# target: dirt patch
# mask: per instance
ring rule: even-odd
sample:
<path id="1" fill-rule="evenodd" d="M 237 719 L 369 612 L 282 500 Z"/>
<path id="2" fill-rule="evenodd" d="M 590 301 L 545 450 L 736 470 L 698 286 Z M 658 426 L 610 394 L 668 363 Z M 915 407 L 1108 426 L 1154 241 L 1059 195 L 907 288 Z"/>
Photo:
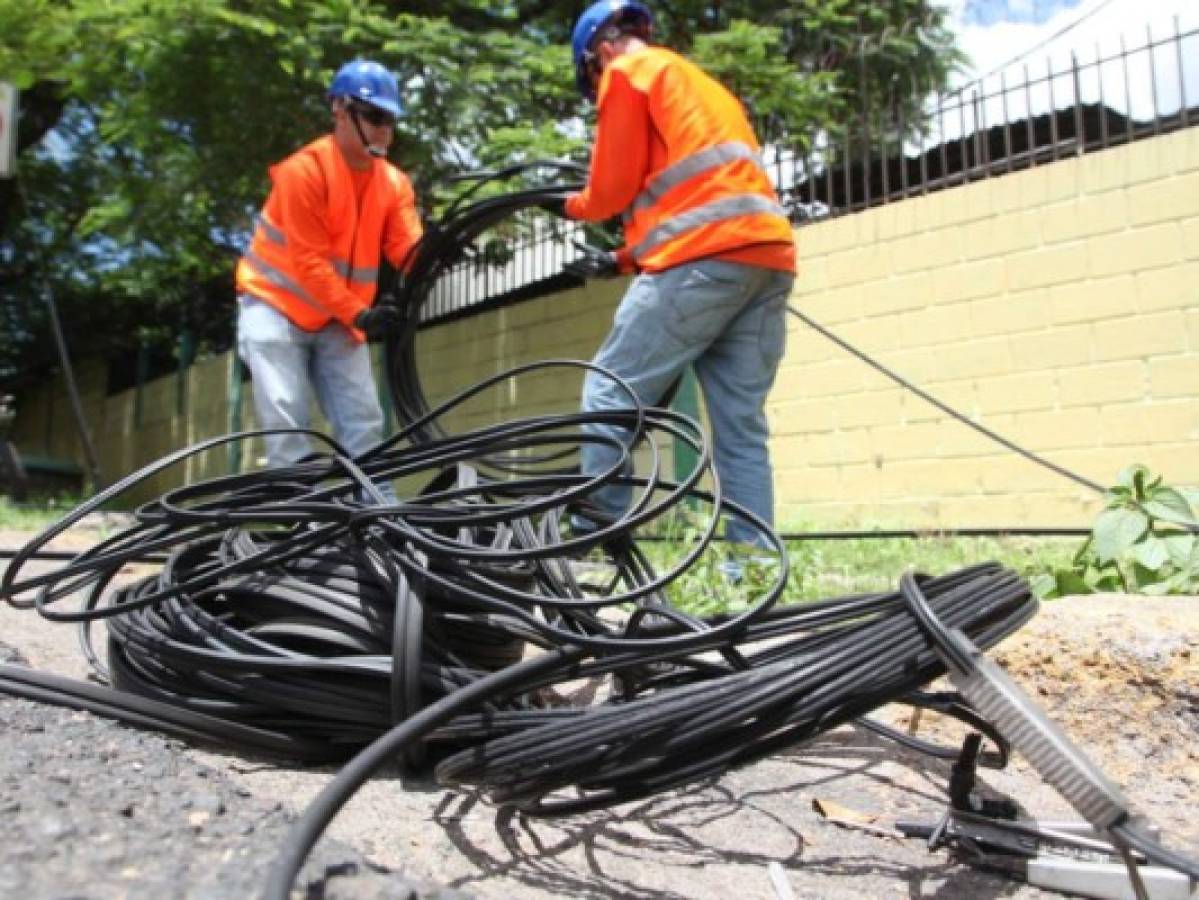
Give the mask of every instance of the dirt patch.
<path id="1" fill-rule="evenodd" d="M 1021 680 L 1078 742 L 1112 759 L 1108 774 L 1122 782 L 1145 775 L 1191 778 L 1199 776 L 1199 606 L 1199 598 L 1151 598 L 1111 595 L 1068 598 L 1046 604 L 1041 614 L 996 653 L 996 659 Z"/>

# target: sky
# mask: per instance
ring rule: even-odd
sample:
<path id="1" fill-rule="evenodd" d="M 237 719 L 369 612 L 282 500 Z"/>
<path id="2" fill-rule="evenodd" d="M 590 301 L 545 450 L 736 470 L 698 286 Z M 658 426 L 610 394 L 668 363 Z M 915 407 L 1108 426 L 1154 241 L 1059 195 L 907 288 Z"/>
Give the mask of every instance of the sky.
<path id="1" fill-rule="evenodd" d="M 971 80 L 996 71 L 1012 60 L 1021 59 L 1014 71 L 1021 72 L 1026 61 L 1032 70 L 1044 72 L 1047 58 L 1053 61 L 1054 69 L 1069 65 L 1071 50 L 1077 54 L 1080 62 L 1094 60 L 1097 48 L 1103 56 L 1119 52 L 1121 35 L 1129 49 L 1145 44 L 1148 27 L 1156 40 L 1174 33 L 1176 16 L 1182 33 L 1199 28 L 1199 2 L 1195 0 L 940 0 L 940 5 L 948 9 L 962 49 L 970 55 L 973 64 L 962 80 Z M 1192 48 L 1199 52 L 1199 35 Z"/>
<path id="2" fill-rule="evenodd" d="M 1083 103 L 1099 102 L 1141 121 L 1178 112 L 1185 94 L 1187 107 L 1199 107 L 1199 0 L 937 0 L 950 14 L 951 25 L 971 63 L 953 79 L 952 87 L 966 90 L 963 116 L 955 107 L 933 137 L 941 141 L 1005 119 L 1012 121 L 1073 105 L 1076 86 L 1070 70 L 1075 59 L 1080 69 L 1077 87 Z M 1150 35 L 1155 42 L 1174 36 L 1176 24 L 1183 37 L 1181 55 L 1175 42 L 1147 51 Z M 1121 40 L 1130 55 L 1121 59 Z M 1033 86 L 1025 91 L 1026 73 Z"/>

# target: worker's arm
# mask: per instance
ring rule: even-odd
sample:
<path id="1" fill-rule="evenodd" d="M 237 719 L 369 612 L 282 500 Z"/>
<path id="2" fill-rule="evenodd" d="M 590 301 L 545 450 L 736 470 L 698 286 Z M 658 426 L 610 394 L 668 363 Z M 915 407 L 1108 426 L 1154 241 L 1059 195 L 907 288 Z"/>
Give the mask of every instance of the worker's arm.
<path id="1" fill-rule="evenodd" d="M 275 179 L 274 189 L 277 191 L 287 232 L 287 246 L 301 287 L 331 315 L 347 326 L 352 326 L 355 317 L 366 306 L 349 288 L 344 278 L 333 269 L 324 179 L 314 164 L 310 170 L 303 169 Z"/>
<path id="2" fill-rule="evenodd" d="M 387 216 L 383 239 L 383 253 L 392 266 L 398 270 L 406 272 L 411 262 L 409 251 L 422 238 L 423 228 L 416 207 L 415 196 L 410 180 L 404 173 L 396 171 L 398 186 L 398 196 L 396 205 Z"/>
<path id="3" fill-rule="evenodd" d="M 626 74 L 617 68 L 607 71 L 599 103 L 596 136 L 591 159 L 588 182 L 584 190 L 567 198 L 564 211 L 572 218 L 587 221 L 604 221 L 625 212 L 642 188 L 648 171 L 651 134 L 651 122 L 647 96 L 631 85 Z"/>

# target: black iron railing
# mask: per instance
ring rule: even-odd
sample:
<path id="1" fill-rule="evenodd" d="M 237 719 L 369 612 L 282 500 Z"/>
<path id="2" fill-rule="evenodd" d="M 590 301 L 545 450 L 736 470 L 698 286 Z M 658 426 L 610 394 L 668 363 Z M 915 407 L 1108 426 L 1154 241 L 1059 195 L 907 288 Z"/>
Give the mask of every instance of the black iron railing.
<path id="1" fill-rule="evenodd" d="M 1199 116 L 1199 48 L 1199 31 L 1180 32 L 1176 26 L 1173 34 L 1159 39 L 1147 32 L 1145 44 L 1129 49 L 1122 37 L 1118 52 L 1104 54 L 1097 49 L 1089 60 L 1074 53 L 1066 66 L 1045 61 L 1043 74 L 1032 74 L 1029 63 L 1009 68 L 924 104 L 924 120 L 914 125 L 901 121 L 857 124 L 853 130 L 815 134 L 809 152 L 801 153 L 785 147 L 775 152 L 770 164 L 771 177 L 797 224 L 832 217 L 1156 135 L 1195 123 Z"/>
<path id="2" fill-rule="evenodd" d="M 797 226 L 1040 165 L 1183 128 L 1199 122 L 1199 30 L 1181 31 L 1176 25 L 1171 35 L 1156 38 L 1148 29 L 1144 43 L 1129 48 L 1122 37 L 1117 52 L 1102 53 L 1097 47 L 1089 59 L 1073 53 L 1068 65 L 1045 60 L 1043 68 L 1026 62 L 925 102 L 921 122 L 890 121 L 860 122 L 839 132 L 820 130 L 799 150 L 764 133 L 764 160 L 785 208 Z M 583 237 L 578 225 L 543 226 L 537 236 L 511 242 L 501 255 L 481 251 L 449 270 L 435 287 L 421 317 L 428 324 L 559 290 L 571 282 L 560 275 L 563 263 L 579 255 L 572 242 Z"/>

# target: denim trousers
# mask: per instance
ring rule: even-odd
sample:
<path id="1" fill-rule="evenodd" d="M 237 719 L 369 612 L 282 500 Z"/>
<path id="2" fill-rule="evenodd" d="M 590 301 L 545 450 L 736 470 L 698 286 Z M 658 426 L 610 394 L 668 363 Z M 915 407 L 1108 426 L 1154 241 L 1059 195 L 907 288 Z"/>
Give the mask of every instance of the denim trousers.
<path id="1" fill-rule="evenodd" d="M 377 396 L 367 344 L 357 342 L 339 322 L 332 322 L 315 333 L 300 328 L 272 306 L 247 295 L 239 296 L 238 353 L 252 373 L 255 408 L 261 429 L 310 428 L 310 402 L 314 390 L 319 406 L 333 428 L 334 438 L 354 458 L 378 444 L 382 440 L 383 412 Z M 291 465 L 312 451 L 310 439 L 303 434 L 278 434 L 264 437 L 269 466 Z"/>
<path id="2" fill-rule="evenodd" d="M 635 278 L 618 307 L 612 329 L 593 361 L 625 379 L 643 404 L 655 406 L 686 367 L 692 365 L 701 386 L 710 423 L 714 466 L 724 495 L 773 525 L 773 478 L 769 452 L 765 402 L 785 349 L 785 311 L 794 280 L 793 273 L 716 260 L 703 260 Z M 583 412 L 629 408 L 630 400 L 613 380 L 588 371 L 583 387 Z M 608 444 L 584 444 L 580 461 L 584 474 L 594 475 L 614 467 L 620 452 Z M 591 498 L 607 515 L 618 516 L 631 502 L 632 489 L 626 485 L 608 485 Z M 754 528 L 732 516 L 726 525 L 727 539 L 760 544 Z M 616 425 L 588 424 L 584 431 L 628 443 L 629 433 Z"/>

